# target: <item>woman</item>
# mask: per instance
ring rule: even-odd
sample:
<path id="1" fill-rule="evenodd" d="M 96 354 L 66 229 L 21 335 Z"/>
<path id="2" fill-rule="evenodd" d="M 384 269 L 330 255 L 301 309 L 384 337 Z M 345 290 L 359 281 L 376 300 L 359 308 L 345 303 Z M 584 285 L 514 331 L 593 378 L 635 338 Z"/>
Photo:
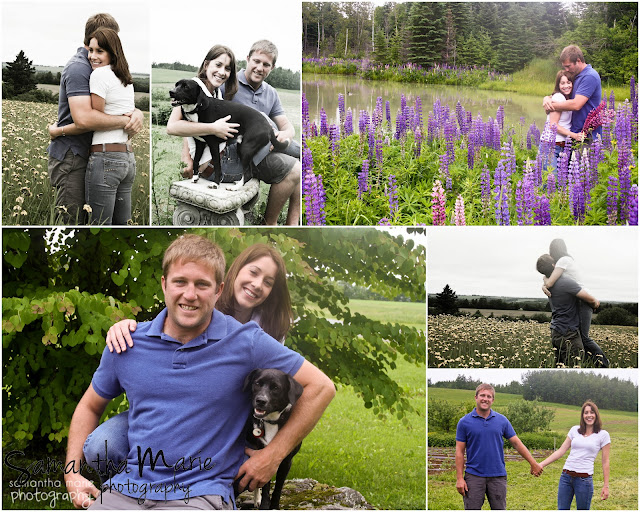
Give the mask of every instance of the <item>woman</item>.
<path id="1" fill-rule="evenodd" d="M 231 139 L 237 132 L 238 123 L 229 123 L 230 115 L 222 118 L 213 123 L 194 123 L 183 118 L 181 107 L 174 107 L 167 123 L 167 134 L 172 135 L 186 137 L 183 145 L 182 160 L 186 165 L 182 172 L 183 177 L 190 178 L 193 174 L 193 157 L 195 153 L 195 143 L 192 137 L 212 134 L 224 140 Z M 207 53 L 199 69 L 197 76 L 210 96 L 217 97 L 223 97 L 219 88 L 225 83 L 224 100 L 231 100 L 237 91 L 238 87 L 235 56 L 228 47 L 221 45 L 215 45 Z M 213 172 L 210 150 L 207 145 L 202 156 L 199 171 L 201 177 L 206 178 L 210 177 Z"/>
<path id="2" fill-rule="evenodd" d="M 90 224 L 125 225 L 131 220 L 131 193 L 136 172 L 134 155 L 130 146 L 127 133 L 122 129 L 94 132 L 85 178 L 85 199 L 90 208 Z M 111 115 L 121 115 L 131 113 L 135 108 L 133 81 L 117 32 L 109 28 L 98 28 L 90 37 L 89 50 L 89 60 L 93 70 L 90 77 L 90 87 L 92 108 Z M 58 136 L 83 133 L 73 123 L 64 127 L 50 126 L 49 131 L 52 139 Z"/>
<path id="3" fill-rule="evenodd" d="M 580 510 L 589 510 L 593 493 L 593 482 L 594 462 L 598 452 L 602 451 L 603 485 L 600 498 L 605 501 L 609 496 L 609 457 L 611 440 L 608 432 L 602 429 L 601 419 L 597 406 L 591 401 L 586 401 L 581 408 L 580 424 L 571 428 L 562 446 L 539 464 L 545 467 L 563 456 L 571 446 L 571 451 L 565 463 L 559 482 L 557 504 L 559 510 L 569 510 L 574 496 L 576 497 L 576 507 Z"/>
<path id="4" fill-rule="evenodd" d="M 555 150 L 549 161 L 548 165 L 557 175 L 557 159 L 564 148 L 566 143 L 567 137 L 580 141 L 584 140 L 584 133 L 574 133 L 570 131 L 572 115 L 572 111 L 559 112 L 561 111 L 552 111 L 547 116 L 547 122 L 549 127 L 553 126 L 557 127 L 555 142 Z M 569 99 L 573 88 L 573 78 L 571 74 L 561 69 L 556 76 L 555 85 L 551 101 L 562 102 Z"/>
<path id="5" fill-rule="evenodd" d="M 227 271 L 222 294 L 218 300 L 216 307 L 219 311 L 232 316 L 242 323 L 255 320 L 269 335 L 283 343 L 293 317 L 289 293 L 286 280 L 286 268 L 283 258 L 277 250 L 266 244 L 255 244 L 246 248 L 234 261 Z M 102 478 L 107 472 L 104 465 L 105 441 L 107 445 L 107 458 L 113 462 L 109 467 L 109 472 L 114 472 L 121 461 L 126 460 L 129 449 L 127 434 L 128 426 L 128 410 L 111 418 L 96 428 L 88 437 L 84 446 L 85 458 L 94 469 L 98 469 L 95 456 L 100 453 L 101 461 L 100 473 Z M 121 320 L 109 329 L 106 339 L 110 351 L 119 353 L 134 345 L 129 332 L 134 331 L 137 324 L 132 320 Z"/>

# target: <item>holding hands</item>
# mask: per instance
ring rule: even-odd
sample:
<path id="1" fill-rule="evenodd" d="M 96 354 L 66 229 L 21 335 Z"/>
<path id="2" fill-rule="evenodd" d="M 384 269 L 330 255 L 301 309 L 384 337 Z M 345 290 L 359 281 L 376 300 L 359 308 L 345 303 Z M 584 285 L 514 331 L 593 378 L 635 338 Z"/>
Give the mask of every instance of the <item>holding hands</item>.
<path id="1" fill-rule="evenodd" d="M 529 465 L 531 465 L 531 474 L 537 477 L 538 477 L 542 474 L 544 467 L 540 464 L 535 461 Z"/>

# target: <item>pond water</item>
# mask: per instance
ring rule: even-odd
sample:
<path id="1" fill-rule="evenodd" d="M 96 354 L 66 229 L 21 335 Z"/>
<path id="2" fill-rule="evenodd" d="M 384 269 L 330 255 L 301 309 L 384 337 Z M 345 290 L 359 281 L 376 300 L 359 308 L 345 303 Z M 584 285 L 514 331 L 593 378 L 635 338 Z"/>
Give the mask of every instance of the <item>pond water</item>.
<path id="1" fill-rule="evenodd" d="M 357 132 L 357 125 L 360 110 L 368 110 L 370 114 L 375 108 L 377 97 L 383 97 L 383 103 L 389 100 L 393 124 L 400 105 L 401 94 L 405 95 L 408 106 L 414 106 L 417 95 L 421 98 L 424 126 L 435 100 L 439 98 L 441 105 L 448 105 L 453 113 L 459 100 L 465 111 L 471 111 L 474 118 L 480 113 L 485 123 L 490 116 L 495 119 L 498 106 L 503 105 L 505 113 L 505 127 L 514 126 L 518 135 L 522 129 L 525 133 L 533 121 L 541 132 L 547 116 L 542 107 L 542 98 L 505 91 L 488 91 L 467 87 L 436 85 L 428 85 L 382 81 L 369 81 L 359 77 L 306 73 L 303 77 L 303 91 L 309 104 L 309 118 L 319 124 L 319 108 L 324 108 L 330 124 L 337 123 L 338 94 L 345 95 L 345 108 L 353 111 L 354 128 Z M 521 116 L 525 119 L 524 129 L 521 124 Z M 550 84 L 551 91 L 554 84 Z"/>

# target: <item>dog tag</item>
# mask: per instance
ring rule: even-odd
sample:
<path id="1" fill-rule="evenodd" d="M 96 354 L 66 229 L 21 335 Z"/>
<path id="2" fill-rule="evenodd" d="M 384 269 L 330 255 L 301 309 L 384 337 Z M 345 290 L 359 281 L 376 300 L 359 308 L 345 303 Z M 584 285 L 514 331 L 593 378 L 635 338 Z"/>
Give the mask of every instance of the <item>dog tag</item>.
<path id="1" fill-rule="evenodd" d="M 258 438 L 262 437 L 263 433 L 262 429 L 261 429 L 257 427 L 253 429 L 253 433 L 254 437 Z"/>

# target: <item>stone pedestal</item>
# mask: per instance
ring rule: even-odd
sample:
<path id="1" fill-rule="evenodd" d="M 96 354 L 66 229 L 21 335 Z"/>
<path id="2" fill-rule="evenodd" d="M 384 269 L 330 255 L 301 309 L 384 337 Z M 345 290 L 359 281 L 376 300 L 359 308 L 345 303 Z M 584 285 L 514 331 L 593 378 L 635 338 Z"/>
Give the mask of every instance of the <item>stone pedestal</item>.
<path id="1" fill-rule="evenodd" d="M 202 179 L 194 184 L 191 179 L 174 182 L 170 188 L 170 196 L 176 199 L 178 203 L 173 216 L 173 224 L 180 226 L 213 225 L 243 225 L 250 210 L 257 200 L 259 189 L 259 179 L 253 178 L 238 190 L 227 190 L 226 187 L 234 184 L 223 184 L 217 189 L 212 182 Z"/>

